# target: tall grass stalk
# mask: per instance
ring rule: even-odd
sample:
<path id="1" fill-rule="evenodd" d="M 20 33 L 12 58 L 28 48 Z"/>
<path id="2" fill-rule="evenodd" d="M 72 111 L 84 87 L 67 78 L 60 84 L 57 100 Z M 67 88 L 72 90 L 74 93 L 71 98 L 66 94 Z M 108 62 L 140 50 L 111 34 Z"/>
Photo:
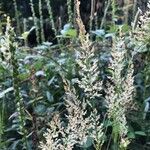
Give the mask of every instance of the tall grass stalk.
<path id="1" fill-rule="evenodd" d="M 100 95 L 98 94 L 99 92 L 102 88 L 102 84 L 99 80 L 98 82 L 100 72 L 98 67 L 98 63 L 99 61 L 96 55 L 95 48 L 91 41 L 89 40 L 89 36 L 90 35 L 86 34 L 85 28 L 81 19 L 79 9 L 80 4 L 78 0 L 75 1 L 77 1 L 76 4 L 77 17 L 77 21 L 79 29 L 79 37 L 81 44 L 81 48 L 79 51 L 79 56 L 76 60 L 76 62 L 80 68 L 79 73 L 81 77 L 81 79 L 77 81 L 78 84 L 80 88 L 84 90 L 86 97 L 89 100 L 96 98 L 94 97 L 99 97 Z"/>
<path id="2" fill-rule="evenodd" d="M 42 2 L 43 1 L 39 0 L 39 7 L 40 21 L 40 35 L 42 44 L 44 42 L 45 42 L 44 30 L 43 25 L 44 24 L 43 21 L 42 6 Z"/>
<path id="3" fill-rule="evenodd" d="M 66 127 L 63 127 L 58 115 L 57 117 L 52 120 L 50 124 L 50 128 L 46 134 L 44 135 L 46 139 L 46 143 L 41 143 L 40 147 L 44 150 L 53 150 L 57 149 L 64 150 L 72 150 L 75 144 L 83 146 L 89 136 L 93 138 L 93 145 L 95 146 L 96 150 L 101 150 L 104 141 L 103 124 L 100 123 L 100 119 L 98 114 L 96 110 L 90 103 L 90 101 L 94 100 L 97 96 L 99 97 L 100 96 L 98 92 L 101 90 L 101 82 L 97 81 L 99 73 L 97 64 L 98 62 L 99 61 L 95 58 L 94 60 L 94 53 L 95 49 L 89 39 L 89 35 L 87 34 L 86 33 L 85 28 L 81 19 L 79 7 L 80 7 L 80 3 L 79 0 L 75 0 L 76 14 L 77 16 L 76 21 L 78 25 L 79 29 L 79 38 L 81 46 L 79 59 L 78 57 L 77 61 L 80 70 L 79 73 L 81 77 L 81 80 L 77 79 L 76 81 L 81 89 L 83 89 L 85 94 L 84 99 L 83 101 L 78 98 L 78 95 L 75 90 L 67 80 L 63 77 L 64 86 L 65 92 L 65 103 L 67 111 L 67 118 L 68 122 Z M 87 113 L 86 109 L 88 104 L 93 108 L 93 112 L 87 114 Z M 62 136 L 61 140 L 58 136 L 55 139 L 53 134 L 58 135 L 59 132 Z"/>
<path id="4" fill-rule="evenodd" d="M 45 1 L 47 5 L 48 12 L 49 16 L 49 19 L 51 23 L 52 28 L 55 34 L 55 37 L 57 35 L 57 31 L 55 27 L 55 22 L 54 21 L 53 14 L 50 2 L 52 0 L 45 0 Z"/>
<path id="5" fill-rule="evenodd" d="M 2 25 L 3 21 L 1 19 L 0 21 L 0 37 L 2 34 Z"/>
<path id="6" fill-rule="evenodd" d="M 133 14 L 132 18 L 134 18 L 136 14 L 137 10 L 137 8 L 138 0 L 134 0 L 133 5 Z"/>
<path id="7" fill-rule="evenodd" d="M 72 24 L 73 24 L 73 18 L 72 5 L 72 0 L 67 0 L 67 4 L 68 12 L 68 22 Z"/>
<path id="8" fill-rule="evenodd" d="M 5 35 L 6 41 L 8 45 L 9 50 L 11 55 L 11 62 L 13 73 L 13 83 L 14 93 L 16 105 L 16 110 L 18 114 L 19 124 L 19 131 L 23 136 L 23 141 L 22 141 L 24 146 L 27 148 L 27 142 L 26 133 L 26 129 L 24 128 L 25 122 L 25 113 L 23 105 L 23 100 L 20 94 L 19 82 L 18 77 L 19 74 L 18 69 L 18 62 L 16 56 L 16 52 L 17 46 L 14 41 L 15 36 L 14 33 L 13 28 L 11 26 L 10 19 L 11 18 L 7 17 L 7 23 Z"/>
<path id="9" fill-rule="evenodd" d="M 0 147 L 1 149 L 4 148 L 5 144 L 4 146 L 4 140 L 3 136 L 5 127 L 4 120 L 5 115 L 4 117 L 5 113 L 4 115 L 5 108 L 5 104 L 3 99 L 1 106 L 0 107 Z"/>
<path id="10" fill-rule="evenodd" d="M 139 18 L 141 14 L 142 13 L 140 9 L 138 9 L 134 18 L 134 20 L 132 24 L 132 31 L 133 33 L 136 29 L 138 24 Z"/>
<path id="11" fill-rule="evenodd" d="M 112 13 L 112 14 L 113 24 L 114 22 L 116 10 L 116 0 L 111 0 Z"/>
<path id="12" fill-rule="evenodd" d="M 95 10 L 95 0 L 91 0 L 91 8 L 90 21 L 90 31 L 91 31 L 93 27 L 93 23 Z"/>
<path id="13" fill-rule="evenodd" d="M 36 41 L 38 45 L 40 42 L 40 38 L 39 29 L 38 22 L 35 11 L 34 7 L 33 0 L 30 0 L 30 5 L 32 13 L 33 21 L 35 27 L 36 33 Z"/>
<path id="14" fill-rule="evenodd" d="M 46 143 L 41 142 L 40 147 L 44 150 L 59 150 L 57 149 L 64 150 L 73 150 L 75 144 L 76 145 L 80 147 L 80 146 L 84 146 L 89 136 L 90 137 L 94 139 L 93 143 L 94 145 L 94 141 L 98 138 L 99 142 L 97 145 L 96 150 L 100 150 L 100 148 L 104 141 L 103 140 L 103 125 L 99 123 L 99 115 L 97 115 L 97 111 L 96 110 L 91 113 L 91 115 L 88 115 L 86 109 L 86 105 L 87 105 L 84 101 L 82 102 L 78 99 L 77 94 L 76 94 L 74 89 L 71 90 L 70 87 L 64 79 L 66 92 L 65 99 L 65 103 L 67 111 L 68 112 L 66 116 L 67 122 L 67 126 L 63 126 L 59 114 L 56 114 L 50 124 L 50 126 L 48 130 L 44 135 L 45 139 L 46 139 Z M 58 136 L 61 135 L 61 138 Z"/>
<path id="15" fill-rule="evenodd" d="M 17 23 L 17 27 L 16 27 L 17 29 L 16 34 L 17 32 L 19 36 L 21 33 L 21 28 L 19 16 L 17 5 L 17 4 L 16 0 L 13 0 L 14 7 L 15 11 L 15 16 Z"/>
<path id="16" fill-rule="evenodd" d="M 148 1 L 147 6 L 147 10 L 146 12 L 142 14 L 142 12 L 140 11 L 142 15 L 140 15 L 138 25 L 140 25 L 136 27 L 134 31 L 135 34 L 134 37 L 139 44 L 138 43 L 137 47 L 142 47 L 140 46 L 144 45 L 146 49 L 145 54 L 141 52 L 142 56 L 144 56 L 144 64 L 145 66 L 143 71 L 144 73 L 144 81 L 145 87 L 148 85 L 149 85 L 150 81 L 149 75 L 150 73 L 149 74 L 150 66 L 149 68 L 150 60 L 149 46 L 150 38 L 150 27 L 149 29 L 150 23 L 150 1 Z M 145 88 L 144 92 L 143 97 L 143 99 L 147 99 L 149 96 L 149 89 L 150 88 Z M 136 53 L 138 53 L 137 51 Z M 136 38 L 137 37 L 139 38 Z"/>
<path id="17" fill-rule="evenodd" d="M 95 98 L 100 98 L 101 96 L 100 92 L 102 89 L 102 83 L 100 79 L 99 78 L 100 73 L 99 66 L 98 67 L 99 60 L 96 54 L 96 48 L 90 40 L 89 38 L 90 38 L 88 34 L 86 34 L 85 27 L 82 21 L 80 13 L 80 4 L 79 0 L 76 0 L 76 6 L 75 4 L 77 16 L 76 21 L 78 25 L 79 31 L 79 38 L 81 45 L 80 49 L 78 50 L 77 50 L 79 54 L 78 59 L 77 57 L 76 62 L 79 67 L 79 71 L 80 79 L 77 79 L 76 82 L 78 84 L 79 88 L 83 90 L 84 94 L 84 98 L 83 99 L 89 104 L 93 111 L 94 113 L 95 107 L 93 104 L 93 101 L 97 99 Z M 97 131 L 95 127 L 95 141 L 96 141 L 94 147 L 95 145 L 96 150 L 100 150 L 103 144 L 102 139 L 96 135 L 100 133 L 98 132 Z M 93 118 L 97 118 L 96 117 L 93 112 Z M 95 123 L 99 122 L 95 120 Z M 97 125 L 94 126 L 96 127 Z"/>
<path id="18" fill-rule="evenodd" d="M 27 30 L 27 19 L 25 17 L 23 20 L 23 32 L 24 34 Z M 26 37 L 24 40 L 25 44 L 24 42 L 26 48 L 28 45 L 28 41 Z"/>
<path id="19" fill-rule="evenodd" d="M 96 11 L 94 14 L 95 29 L 95 30 L 99 29 L 99 25 L 97 24 L 99 24 L 98 20 L 98 16 Z"/>
<path id="20" fill-rule="evenodd" d="M 129 16 L 129 12 L 130 4 L 130 0 L 126 0 L 124 5 L 125 11 L 125 23 L 128 24 Z M 136 4 L 135 3 L 135 5 L 136 5 Z"/>
<path id="21" fill-rule="evenodd" d="M 111 0 L 108 0 L 107 5 L 105 1 L 106 7 L 105 8 L 103 17 L 101 23 L 100 28 L 101 30 L 104 26 L 106 20 L 106 16 L 109 8 L 111 4 Z"/>
<path id="22" fill-rule="evenodd" d="M 77 26 L 79 27 L 79 39 L 81 43 L 82 47 L 86 48 L 87 47 L 89 46 L 89 34 L 86 33 L 85 27 L 81 18 L 80 11 L 80 1 L 76 0 L 74 2 L 75 5 L 76 19 Z"/>
<path id="23" fill-rule="evenodd" d="M 114 41 L 112 50 L 111 55 L 112 53 L 112 59 L 110 67 L 113 71 L 113 75 L 111 79 L 114 83 L 116 85 L 108 85 L 108 90 L 106 98 L 108 105 L 108 116 L 112 121 L 112 137 L 114 144 L 115 148 L 117 149 L 119 148 L 126 149 L 128 144 L 129 144 L 129 139 L 127 138 L 128 126 L 127 127 L 126 113 L 129 108 L 131 108 L 132 104 L 134 88 L 133 84 L 134 80 L 132 76 L 133 74 L 133 67 L 132 60 L 129 64 L 129 66 L 127 74 L 124 77 L 122 73 L 124 71 L 126 52 L 124 41 L 120 38 L 115 38 Z"/>

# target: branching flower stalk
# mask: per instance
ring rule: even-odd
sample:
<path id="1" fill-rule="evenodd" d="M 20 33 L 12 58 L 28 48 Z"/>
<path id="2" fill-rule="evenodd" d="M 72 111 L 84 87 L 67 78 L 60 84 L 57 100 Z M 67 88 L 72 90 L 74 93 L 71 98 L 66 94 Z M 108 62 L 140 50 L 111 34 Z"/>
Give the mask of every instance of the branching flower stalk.
<path id="1" fill-rule="evenodd" d="M 79 55 L 76 60 L 77 63 L 79 67 L 79 73 L 81 77 L 81 80 L 77 79 L 77 82 L 80 88 L 84 90 L 84 92 L 86 100 L 92 100 L 96 98 L 97 97 L 101 97 L 100 92 L 102 89 L 102 82 L 100 81 L 98 81 L 100 72 L 99 69 L 98 63 L 99 63 L 98 57 L 96 56 L 95 47 L 89 39 L 89 35 L 87 34 L 86 33 L 85 28 L 81 19 L 79 10 L 80 2 L 77 0 L 76 1 L 76 6 L 77 18 L 77 22 L 79 29 L 79 38 L 81 45 L 81 49 L 77 50 L 79 54 Z"/>
<path id="2" fill-rule="evenodd" d="M 147 4 L 147 11 L 142 15 L 140 15 L 138 25 L 140 25 L 136 27 L 134 31 L 135 34 L 134 35 L 135 40 L 136 44 L 135 54 L 136 52 L 137 54 L 141 52 L 142 56 L 144 56 L 144 66 L 143 70 L 144 78 L 144 82 L 145 88 L 143 94 L 143 98 L 145 101 L 146 103 L 146 99 L 148 99 L 150 95 L 149 92 L 149 88 L 146 87 L 149 87 L 150 81 L 150 51 L 149 52 L 150 44 L 150 0 L 149 0 Z M 143 119 L 144 117 L 144 120 L 146 116 L 147 111 L 145 112 L 144 113 Z M 141 51 L 136 51 L 141 48 L 139 47 L 143 47 Z M 145 53 L 142 53 L 143 51 L 144 50 Z M 146 110 L 146 105 L 145 108 Z M 146 130 L 147 132 L 147 127 Z M 149 112 L 149 109 L 148 110 Z"/>
<path id="3" fill-rule="evenodd" d="M 143 42 L 144 44 L 144 41 L 146 45 L 149 44 L 150 38 L 149 34 L 150 30 L 149 25 L 150 27 L 150 16 L 149 18 L 150 12 L 150 0 L 147 5 L 148 9 L 147 7 L 148 10 L 142 15 L 140 15 L 139 20 L 139 24 L 138 28 L 136 25 L 137 28 L 134 28 L 136 33 L 134 38 L 139 42 Z M 140 9 L 140 14 L 142 14 L 141 10 Z M 139 36 L 138 37 L 138 38 L 135 37 Z"/>
<path id="4" fill-rule="evenodd" d="M 79 41 L 81 45 L 80 49 L 76 49 L 77 52 L 78 50 L 78 57 L 76 58 L 76 62 L 79 67 L 79 71 L 80 79 L 76 79 L 74 80 L 83 91 L 84 93 L 84 97 L 83 99 L 92 107 L 93 111 L 93 118 L 95 118 L 95 120 L 92 120 L 95 122 L 95 127 L 98 126 L 96 124 L 97 123 L 99 123 L 97 118 L 96 115 L 97 114 L 94 114 L 95 109 L 92 105 L 93 102 L 92 101 L 96 99 L 101 97 L 101 95 L 100 93 L 102 89 L 102 83 L 103 82 L 99 81 L 99 74 L 100 74 L 98 65 L 98 61 L 99 61 L 95 53 L 95 47 L 89 38 L 89 34 L 86 33 L 85 27 L 83 23 L 80 15 L 80 11 L 79 6 L 80 8 L 80 2 L 77 0 L 75 0 L 75 4 L 76 18 L 77 16 L 76 21 L 79 28 Z M 93 132 L 95 132 L 95 146 L 96 150 L 100 150 L 102 146 L 102 139 L 96 134 L 99 134 L 95 128 L 94 128 Z"/>
<path id="5" fill-rule="evenodd" d="M 80 11 L 80 1 L 79 0 L 75 0 L 74 2 L 75 6 L 76 20 L 77 24 L 79 28 L 79 39 L 81 43 L 82 47 L 87 48 L 88 48 L 90 42 L 89 41 L 89 34 L 86 34 L 86 32 L 85 27 L 81 18 Z"/>
<path id="6" fill-rule="evenodd" d="M 133 84 L 134 80 L 132 76 L 133 72 L 133 65 L 131 62 L 129 65 L 128 71 L 125 77 L 124 75 L 123 77 L 122 72 L 124 68 L 124 60 L 126 52 L 126 51 L 123 39 L 117 39 L 117 37 L 114 41 L 114 43 L 111 54 L 112 54 L 112 60 L 110 66 L 110 67 L 113 71 L 113 74 L 111 79 L 114 83 L 116 85 L 109 85 L 107 94 L 106 98 L 108 105 L 108 115 L 109 119 L 111 119 L 113 124 L 112 127 L 113 127 L 112 132 L 112 138 L 116 147 L 118 147 L 118 146 L 123 149 L 126 149 L 128 144 L 129 144 L 129 139 L 126 137 L 127 135 L 128 128 L 126 118 L 126 114 L 127 110 L 131 109 L 134 89 Z"/>
<path id="7" fill-rule="evenodd" d="M 64 126 L 62 121 L 60 121 L 60 118 L 58 114 L 56 114 L 50 124 L 50 128 L 49 128 L 47 133 L 43 134 L 46 139 L 46 143 L 41 142 L 40 147 L 44 150 L 59 150 L 57 149 L 64 150 L 73 150 L 73 148 L 75 144 L 81 146 L 83 146 L 86 142 L 88 138 L 89 137 L 93 138 L 93 141 L 99 139 L 99 147 L 96 148 L 96 150 L 100 150 L 100 147 L 103 143 L 103 125 L 99 123 L 99 117 L 96 110 L 90 115 L 86 117 L 87 113 L 86 108 L 86 104 L 84 101 L 83 103 L 75 96 L 77 95 L 73 89 L 71 92 L 71 88 L 67 88 L 65 99 L 65 104 L 67 109 L 68 115 L 67 113 L 66 118 L 68 121 L 67 126 Z M 97 117 L 95 119 L 93 115 Z"/>
<path id="8" fill-rule="evenodd" d="M 8 16 L 7 21 L 7 23 L 5 35 L 5 39 L 7 44 L 7 48 L 9 49 L 11 57 L 10 58 L 11 63 L 13 72 L 13 80 L 14 94 L 16 103 L 16 107 L 18 115 L 19 123 L 19 132 L 23 137 L 23 144 L 27 149 L 27 142 L 26 133 L 27 135 L 25 128 L 24 130 L 25 120 L 25 114 L 23 104 L 23 100 L 20 94 L 19 84 L 18 75 L 19 75 L 18 68 L 18 63 L 16 57 L 16 52 L 17 46 L 14 40 L 14 35 L 15 37 L 13 29 L 11 26 L 10 19 Z"/>

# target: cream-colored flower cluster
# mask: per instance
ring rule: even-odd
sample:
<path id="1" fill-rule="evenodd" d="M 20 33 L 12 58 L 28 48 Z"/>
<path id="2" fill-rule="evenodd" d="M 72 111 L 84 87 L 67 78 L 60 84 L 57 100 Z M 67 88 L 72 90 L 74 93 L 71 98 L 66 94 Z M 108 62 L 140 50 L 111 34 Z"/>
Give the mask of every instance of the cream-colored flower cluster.
<path id="1" fill-rule="evenodd" d="M 9 40 L 13 37 L 11 37 L 11 33 L 13 32 L 13 28 L 11 27 L 10 18 L 11 17 L 7 17 L 7 22 L 5 34 L 4 36 L 0 37 L 0 50 L 1 58 L 0 60 L 1 64 L 6 65 L 8 65 L 8 61 L 9 62 L 11 58 L 10 45 L 11 41 Z"/>
<path id="2" fill-rule="evenodd" d="M 127 135 L 128 129 L 126 117 L 126 113 L 130 107 L 131 109 L 132 107 L 132 103 L 134 90 L 133 81 L 134 83 L 133 72 L 133 66 L 132 62 L 129 62 L 127 71 L 126 71 L 124 75 L 123 73 L 125 65 L 125 58 L 126 58 L 125 54 L 127 53 L 125 47 L 124 40 L 120 38 L 116 39 L 115 39 L 111 54 L 112 56 L 112 60 L 110 66 L 110 67 L 113 71 L 113 73 L 111 79 L 114 83 L 114 85 L 108 85 L 108 90 L 106 98 L 107 103 L 108 107 L 108 116 L 112 121 L 113 125 L 113 136 L 114 140 L 118 141 L 121 137 L 122 140 L 119 142 L 127 140 L 126 141 L 127 143 L 128 139 L 124 137 L 128 136 Z"/>
<path id="3" fill-rule="evenodd" d="M 46 141 L 45 143 L 41 142 L 40 147 L 44 150 L 72 150 L 74 146 L 74 145 L 83 146 L 87 141 L 89 137 L 93 138 L 92 142 L 96 141 L 97 143 L 96 145 L 100 147 L 103 143 L 103 135 L 104 137 L 103 130 L 103 125 L 99 123 L 99 117 L 97 114 L 96 110 L 90 115 L 87 114 L 86 108 L 86 104 L 85 102 L 81 103 L 77 98 L 75 93 L 71 92 L 66 92 L 66 96 L 65 101 L 67 109 L 68 115 L 67 113 L 66 118 L 68 121 L 67 126 L 63 124 L 63 121 L 60 121 L 60 119 L 59 115 L 54 116 L 54 117 L 50 124 L 50 129 L 47 130 L 47 133 L 44 134 Z"/>
<path id="4" fill-rule="evenodd" d="M 150 35 L 149 37 L 150 27 L 150 0 L 147 4 L 147 10 L 144 14 L 140 16 L 139 20 L 138 24 L 139 22 L 139 25 L 136 29 L 136 34 L 138 34 L 138 38 L 135 38 L 139 41 L 143 41 L 146 42 L 144 41 L 149 42 L 150 40 Z"/>

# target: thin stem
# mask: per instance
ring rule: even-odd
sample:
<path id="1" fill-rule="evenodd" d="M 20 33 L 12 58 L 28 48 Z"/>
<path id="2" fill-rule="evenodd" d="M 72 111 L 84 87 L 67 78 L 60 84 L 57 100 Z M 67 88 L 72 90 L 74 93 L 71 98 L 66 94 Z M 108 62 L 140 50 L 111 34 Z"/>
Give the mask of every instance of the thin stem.
<path id="1" fill-rule="evenodd" d="M 13 0 L 14 4 L 15 13 L 15 17 L 17 22 L 17 32 L 19 36 L 21 33 L 20 23 L 18 11 L 17 4 L 16 0 Z"/>
<path id="2" fill-rule="evenodd" d="M 111 133 L 111 135 L 108 142 L 106 150 L 111 150 L 109 148 L 111 143 L 112 135 Z"/>
<path id="3" fill-rule="evenodd" d="M 30 5 L 32 13 L 33 20 L 36 32 L 36 39 L 38 45 L 40 42 L 39 29 L 37 21 L 37 17 L 36 16 L 34 7 L 33 0 L 30 0 Z"/>
<path id="4" fill-rule="evenodd" d="M 133 19 L 135 17 L 137 10 L 137 0 L 134 0 L 134 1 L 133 5 L 134 3 L 133 8 Z"/>
<path id="5" fill-rule="evenodd" d="M 134 21 L 132 25 L 132 32 L 134 32 L 138 24 L 139 17 L 141 13 L 141 10 L 139 8 L 135 16 Z"/>
<path id="6" fill-rule="evenodd" d="M 72 25 L 73 21 L 73 14 L 71 6 L 72 5 L 71 1 L 72 2 L 71 0 L 67 0 L 67 4 L 68 12 L 68 17 L 69 21 L 68 19 L 69 23 L 71 23 Z"/>
<path id="7" fill-rule="evenodd" d="M 101 22 L 100 29 L 102 29 L 104 25 L 106 18 L 107 13 L 111 3 L 111 0 L 108 0 L 108 2 L 105 9 L 104 14 L 104 15 Z"/>
<path id="8" fill-rule="evenodd" d="M 50 1 L 51 0 L 45 0 L 45 1 L 47 5 L 49 17 L 52 27 L 52 30 L 54 31 L 55 37 L 57 34 L 57 29 L 56 31 L 54 20 L 51 6 Z"/>
<path id="9" fill-rule="evenodd" d="M 112 0 L 112 19 L 116 18 L 115 17 L 116 9 L 116 0 Z"/>
<path id="10" fill-rule="evenodd" d="M 25 121 L 25 114 L 23 104 L 23 100 L 20 94 L 19 81 L 18 77 L 19 75 L 18 66 L 18 62 L 16 56 L 16 49 L 17 47 L 15 43 L 14 45 L 14 41 L 15 37 L 13 28 L 11 26 L 10 19 L 11 18 L 7 17 L 7 23 L 5 35 L 7 40 L 6 41 L 8 45 L 10 53 L 11 53 L 11 62 L 13 74 L 12 78 L 13 82 L 14 93 L 16 106 L 16 109 L 18 113 L 19 125 L 19 130 L 21 134 L 22 132 L 23 138 L 22 137 L 23 142 L 22 140 L 23 145 L 27 148 L 27 140 L 26 136 L 27 132 L 25 128 L 24 129 Z"/>
<path id="11" fill-rule="evenodd" d="M 95 0 L 91 0 L 91 9 L 90 22 L 90 32 L 92 30 L 93 22 L 95 10 Z"/>
<path id="12" fill-rule="evenodd" d="M 13 81 L 14 93 L 16 101 L 16 108 L 19 115 L 18 114 L 20 124 L 19 129 L 20 127 L 20 131 L 23 135 L 23 143 L 27 149 L 28 145 L 27 147 L 27 142 L 26 133 L 27 135 L 25 128 L 24 130 L 25 121 L 25 117 L 23 105 L 23 100 L 20 95 L 19 83 L 18 76 L 19 75 L 18 68 L 17 59 L 16 61 L 15 54 L 16 48 L 10 43 L 11 58 L 12 62 L 13 72 Z"/>
<path id="13" fill-rule="evenodd" d="M 27 19 L 25 17 L 23 20 L 23 32 L 24 34 L 27 30 Z M 24 42 L 25 46 L 27 47 L 28 46 L 28 42 L 26 38 L 25 37 Z"/>
<path id="14" fill-rule="evenodd" d="M 41 37 L 41 41 L 42 43 L 45 42 L 44 29 L 43 24 L 43 20 L 42 7 L 42 2 L 43 1 L 39 0 L 39 9 L 40 19 L 40 23 L 41 33 L 40 31 Z"/>

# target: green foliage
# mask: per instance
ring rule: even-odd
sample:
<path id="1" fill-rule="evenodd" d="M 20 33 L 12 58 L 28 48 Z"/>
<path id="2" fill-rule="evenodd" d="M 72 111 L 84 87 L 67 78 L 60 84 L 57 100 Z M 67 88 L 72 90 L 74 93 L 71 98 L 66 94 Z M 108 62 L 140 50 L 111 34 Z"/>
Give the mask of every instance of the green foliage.
<path id="1" fill-rule="evenodd" d="M 120 25 L 116 24 L 114 19 L 118 17 L 116 14 L 118 8 L 117 1 L 108 2 L 104 11 L 104 17 L 101 24 L 101 28 L 99 28 L 99 23 L 96 19 L 97 12 L 91 12 L 91 18 L 87 25 L 83 24 L 80 12 L 82 12 L 79 1 L 75 0 L 74 11 L 72 7 L 73 1 L 67 0 L 67 18 L 66 22 L 62 22 L 61 18 L 57 18 L 54 13 L 53 6 L 53 2 L 49 0 L 41 1 L 30 0 L 30 7 L 32 14 L 32 18 L 27 18 L 26 28 L 22 28 L 22 21 L 25 17 L 21 14 L 20 7 L 25 7 L 14 0 L 13 1 L 15 15 L 10 18 L 4 15 L 0 23 L 0 149 L 4 150 L 8 149 L 13 150 L 18 150 L 22 149 L 29 150 L 39 149 L 48 150 L 73 150 L 71 149 L 98 150 L 107 149 L 112 150 L 116 150 L 139 149 L 137 148 L 145 149 L 149 143 L 150 139 L 149 105 L 150 75 L 150 34 L 149 7 L 144 16 L 140 17 L 142 25 L 141 28 L 137 26 L 133 31 L 131 26 L 125 22 Z M 49 41 L 45 41 L 44 24 L 48 18 L 58 43 L 55 45 Z M 27 46 L 27 42 L 28 36 L 35 30 L 37 46 L 31 48 Z M 4 0 L 0 4 L 0 15 L 5 12 Z M 45 7 L 49 16 L 45 17 Z M 107 14 L 111 16 L 111 20 L 107 19 Z M 88 27 L 93 30 L 89 31 L 85 29 Z M 91 10 L 94 11 L 94 2 Z M 144 144 L 141 141 L 143 138 Z"/>

